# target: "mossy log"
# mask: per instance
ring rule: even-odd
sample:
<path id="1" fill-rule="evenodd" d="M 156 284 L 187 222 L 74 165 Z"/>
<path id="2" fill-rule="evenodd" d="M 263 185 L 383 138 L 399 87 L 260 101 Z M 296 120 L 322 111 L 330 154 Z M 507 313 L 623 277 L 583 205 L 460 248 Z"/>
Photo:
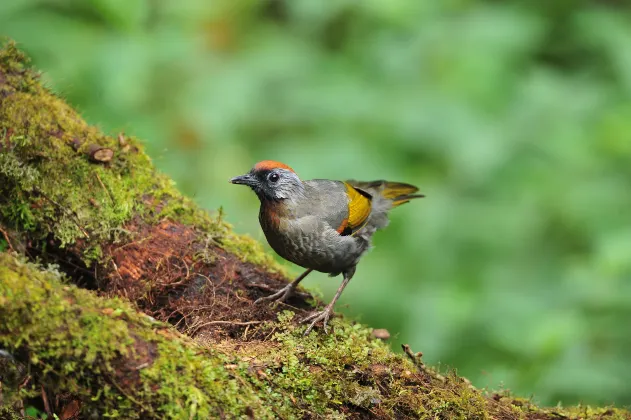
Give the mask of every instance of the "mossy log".
<path id="1" fill-rule="evenodd" d="M 23 54 L 10 42 L 0 50 L 0 321 L 0 404 L 19 412 L 27 403 L 62 419 L 114 417 L 125 418 L 468 418 L 538 418 L 631 418 L 627 412 L 612 408 L 543 409 L 522 398 L 481 392 L 454 374 L 441 375 L 423 365 L 417 355 L 395 353 L 367 327 L 337 317 L 330 335 L 317 332 L 303 338 L 304 326 L 295 320 L 312 309 L 313 300 L 296 297 L 280 308 L 253 304 L 254 300 L 287 281 L 282 269 L 250 238 L 234 234 L 220 213 L 211 216 L 179 193 L 168 178 L 156 172 L 138 140 L 121 134 L 113 138 L 86 124 L 69 105 L 42 86 Z"/>

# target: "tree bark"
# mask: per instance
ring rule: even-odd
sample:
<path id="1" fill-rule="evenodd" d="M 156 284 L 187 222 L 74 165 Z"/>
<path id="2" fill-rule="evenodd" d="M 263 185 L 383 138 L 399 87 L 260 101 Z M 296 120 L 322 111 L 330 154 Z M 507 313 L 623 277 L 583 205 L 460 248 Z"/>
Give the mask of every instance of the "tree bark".
<path id="1" fill-rule="evenodd" d="M 332 334 L 315 333 L 303 338 L 304 326 L 297 321 L 314 308 L 304 297 L 295 297 L 280 307 L 252 304 L 257 298 L 283 286 L 287 280 L 282 268 L 252 239 L 234 234 L 221 213 L 212 216 L 181 195 L 167 177 L 156 172 L 138 140 L 122 135 L 113 138 L 86 124 L 70 106 L 41 85 L 23 54 L 10 42 L 0 52 L 0 332 L 0 402 L 17 413 L 27 404 L 62 419 L 113 416 L 125 418 L 310 418 L 333 417 L 368 418 L 447 418 L 630 418 L 627 412 L 612 408 L 545 409 L 507 394 L 485 394 L 454 374 L 443 376 L 424 365 L 408 347 L 404 355 L 395 353 L 367 327 L 342 318 L 334 319 Z"/>

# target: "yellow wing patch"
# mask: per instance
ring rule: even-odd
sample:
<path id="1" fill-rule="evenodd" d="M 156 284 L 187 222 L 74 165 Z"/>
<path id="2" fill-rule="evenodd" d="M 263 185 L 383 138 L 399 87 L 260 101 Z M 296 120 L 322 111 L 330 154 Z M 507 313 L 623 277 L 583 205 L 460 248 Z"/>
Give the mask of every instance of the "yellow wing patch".
<path id="1" fill-rule="evenodd" d="M 347 226 L 354 230 L 360 227 L 367 220 L 372 208 L 371 199 L 362 194 L 349 184 L 345 183 L 347 190 L 347 194 L 349 198 L 349 202 L 348 206 L 349 212 Z"/>

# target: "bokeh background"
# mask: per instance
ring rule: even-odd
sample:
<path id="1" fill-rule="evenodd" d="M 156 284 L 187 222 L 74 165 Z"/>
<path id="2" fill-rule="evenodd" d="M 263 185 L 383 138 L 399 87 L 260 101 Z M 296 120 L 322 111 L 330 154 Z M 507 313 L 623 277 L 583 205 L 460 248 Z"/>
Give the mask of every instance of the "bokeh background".
<path id="1" fill-rule="evenodd" d="M 388 328 L 396 351 L 403 342 L 424 353 L 427 362 L 456 370 L 480 387 L 505 388 L 545 404 L 589 403 L 631 405 L 631 3 L 620 0 L 427 1 L 400 0 L 0 0 L 0 34 L 12 37 L 29 53 L 51 87 L 80 110 L 88 121 L 113 134 L 121 131 L 141 137 L 158 167 L 176 180 L 182 190 L 211 211 L 222 206 L 237 230 L 264 241 L 257 221 L 258 201 L 248 189 L 229 185 L 227 179 L 248 170 L 257 160 L 272 159 L 289 163 L 303 178 L 366 179 L 384 178 L 418 184 L 428 197 L 395 210 L 390 227 L 376 236 L 376 248 L 364 258 L 338 309 L 375 327 Z M 330 298 L 340 281 L 316 273 L 304 283 Z"/>

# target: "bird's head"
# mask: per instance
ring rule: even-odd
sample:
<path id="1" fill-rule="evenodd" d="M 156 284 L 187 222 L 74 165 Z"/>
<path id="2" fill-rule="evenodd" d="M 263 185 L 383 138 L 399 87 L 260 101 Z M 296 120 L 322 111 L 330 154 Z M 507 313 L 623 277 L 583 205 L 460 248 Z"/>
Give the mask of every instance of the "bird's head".
<path id="1" fill-rule="evenodd" d="M 249 186 L 257 195 L 261 201 L 280 200 L 294 198 L 301 195 L 304 190 L 303 184 L 292 168 L 282 163 L 274 161 L 267 160 L 259 162 L 246 174 L 232 178 L 230 182 L 234 184 L 240 184 Z"/>

